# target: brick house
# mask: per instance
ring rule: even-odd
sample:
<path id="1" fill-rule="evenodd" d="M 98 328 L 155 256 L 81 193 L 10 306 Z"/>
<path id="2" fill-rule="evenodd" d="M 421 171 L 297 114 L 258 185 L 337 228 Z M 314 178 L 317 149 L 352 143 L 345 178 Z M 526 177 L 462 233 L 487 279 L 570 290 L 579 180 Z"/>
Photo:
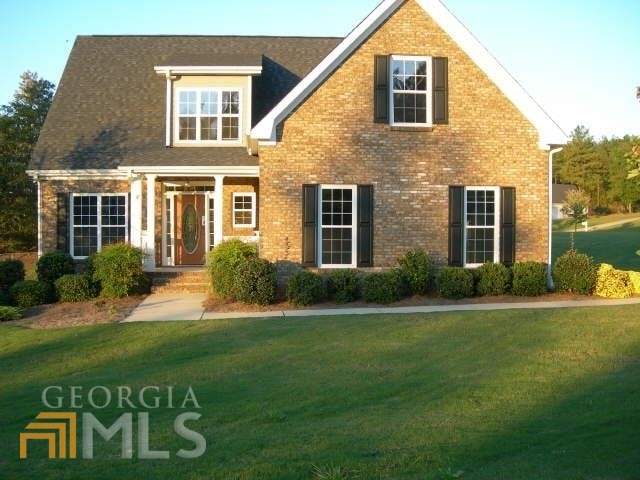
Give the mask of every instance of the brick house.
<path id="1" fill-rule="evenodd" d="M 548 261 L 550 250 L 550 164 L 557 147 L 567 142 L 563 132 L 439 0 L 385 0 L 345 38 L 173 36 L 85 36 L 76 40 L 31 162 L 30 173 L 38 183 L 39 253 L 63 248 L 79 260 L 109 243 L 125 241 L 148 251 L 147 269 L 204 264 L 206 251 L 228 237 L 258 242 L 261 256 L 277 263 L 282 270 L 302 266 L 323 268 L 390 267 L 405 250 L 422 246 L 445 264 L 473 266 L 487 262 Z"/>

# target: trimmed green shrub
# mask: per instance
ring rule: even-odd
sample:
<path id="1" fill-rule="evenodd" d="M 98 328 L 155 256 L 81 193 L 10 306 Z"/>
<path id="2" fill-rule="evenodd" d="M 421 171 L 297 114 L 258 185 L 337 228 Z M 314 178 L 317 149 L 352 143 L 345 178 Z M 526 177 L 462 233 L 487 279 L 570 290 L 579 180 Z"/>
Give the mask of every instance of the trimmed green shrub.
<path id="1" fill-rule="evenodd" d="M 389 271 L 373 273 L 367 276 L 363 279 L 362 294 L 364 300 L 369 303 L 388 304 L 399 300 L 407 293 L 407 287 L 401 270 L 394 269 Z"/>
<path id="2" fill-rule="evenodd" d="M 347 303 L 357 300 L 360 296 L 360 277 L 357 271 L 352 269 L 339 269 L 331 272 L 327 278 L 327 292 L 330 299 L 340 303 Z"/>
<path id="3" fill-rule="evenodd" d="M 405 279 L 409 289 L 412 294 L 424 295 L 433 289 L 433 287 L 436 271 L 435 260 L 423 249 L 416 249 L 410 250 L 403 256 L 397 259 L 400 269 Z"/>
<path id="4" fill-rule="evenodd" d="M 547 264 L 536 262 L 518 262 L 513 265 L 512 270 L 513 275 L 512 286 L 512 294 L 520 296 L 536 296 L 541 295 L 547 292 Z"/>
<path id="5" fill-rule="evenodd" d="M 289 277 L 287 284 L 286 293 L 288 301 L 295 305 L 309 305 L 320 302 L 325 297 L 325 291 L 323 279 L 320 275 L 306 270 L 302 270 Z"/>
<path id="6" fill-rule="evenodd" d="M 589 295 L 594 291 L 597 275 L 598 267 L 594 263 L 592 258 L 585 254 L 579 253 L 572 248 L 556 259 L 552 273 L 556 291 L 563 292 L 571 292 L 585 295 Z"/>
<path id="7" fill-rule="evenodd" d="M 22 311 L 19 307 L 5 306 L 0 306 L 0 322 L 5 321 L 10 321 L 19 320 L 22 316 Z"/>
<path id="8" fill-rule="evenodd" d="M 606 298 L 627 298 L 633 296 L 633 285 L 629 276 L 628 272 L 617 270 L 611 265 L 602 263 L 599 267 L 597 273 L 597 277 L 595 289 L 595 295 Z"/>
<path id="9" fill-rule="evenodd" d="M 62 302 L 76 302 L 90 299 L 98 295 L 87 274 L 68 274 L 61 277 L 55 281 L 55 287 L 58 299 Z"/>
<path id="10" fill-rule="evenodd" d="M 0 290 L 7 291 L 15 282 L 22 281 L 25 279 L 25 274 L 24 265 L 22 261 L 14 259 L 7 259 L 0 261 Z"/>
<path id="11" fill-rule="evenodd" d="M 5 290 L 0 290 L 0 306 L 7 306 L 11 305 L 11 300 L 9 295 L 8 292 L 4 291 Z"/>
<path id="12" fill-rule="evenodd" d="M 262 305 L 267 305 L 275 302 L 277 283 L 275 266 L 270 262 L 266 260 L 251 256 L 241 261 L 238 265 L 234 289 L 237 294 L 238 300 L 247 303 Z"/>
<path id="13" fill-rule="evenodd" d="M 233 239 L 219 243 L 209 254 L 209 265 L 208 270 L 211 278 L 212 286 L 212 290 L 216 296 L 229 300 L 238 300 L 238 294 L 236 287 L 237 268 L 244 259 L 251 257 L 258 257 L 254 246 L 236 239 Z"/>
<path id="14" fill-rule="evenodd" d="M 55 298 L 53 286 L 49 283 L 41 281 L 31 280 L 23 280 L 15 283 L 10 289 L 10 296 L 14 304 L 22 308 L 27 308 L 52 302 Z"/>
<path id="15" fill-rule="evenodd" d="M 36 266 L 37 277 L 39 281 L 50 283 L 52 286 L 57 279 L 64 275 L 74 273 L 74 265 L 72 257 L 67 253 L 60 251 L 54 251 L 42 255 L 38 260 Z"/>
<path id="16" fill-rule="evenodd" d="M 144 273 L 142 263 L 145 255 L 139 248 L 124 244 L 113 244 L 105 247 L 95 255 L 93 262 L 94 273 L 93 278 L 101 283 L 101 294 L 106 297 L 116 298 L 149 292 L 151 284 L 150 278 Z"/>
<path id="17" fill-rule="evenodd" d="M 474 280 L 472 272 L 460 267 L 451 267 L 447 266 L 442 269 L 437 277 L 438 291 L 442 297 L 452 299 L 459 299 L 473 296 L 474 292 Z"/>
<path id="18" fill-rule="evenodd" d="M 498 263 L 485 263 L 476 269 L 474 273 L 476 280 L 476 293 L 481 296 L 486 296 L 503 295 L 509 291 L 511 279 L 511 272 L 505 265 Z"/>

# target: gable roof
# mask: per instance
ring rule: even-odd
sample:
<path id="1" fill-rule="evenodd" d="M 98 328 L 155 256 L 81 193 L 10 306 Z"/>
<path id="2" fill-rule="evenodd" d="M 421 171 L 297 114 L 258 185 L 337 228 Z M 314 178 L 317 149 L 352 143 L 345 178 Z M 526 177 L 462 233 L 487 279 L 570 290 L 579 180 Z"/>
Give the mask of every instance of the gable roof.
<path id="1" fill-rule="evenodd" d="M 567 143 L 566 135 L 541 107 L 452 13 L 438 0 L 415 0 L 423 9 L 487 75 L 539 132 L 539 148 L 546 149 L 552 145 L 562 145 Z M 345 37 L 343 41 L 292 90 L 250 132 L 253 139 L 272 142 L 276 141 L 276 127 L 284 120 L 332 73 L 378 28 L 407 0 L 383 0 L 360 24 Z"/>
<path id="2" fill-rule="evenodd" d="M 255 123 L 265 115 L 341 41 L 337 38 L 206 36 L 79 36 L 74 44 L 30 162 L 29 170 L 87 170 L 142 166 L 257 166 L 258 158 L 248 155 L 246 148 L 165 148 L 165 117 L 166 80 L 154 71 L 155 66 L 168 65 L 182 58 L 192 64 L 218 65 L 234 63 L 238 66 L 261 67 L 263 73 L 254 79 L 253 119 Z"/>

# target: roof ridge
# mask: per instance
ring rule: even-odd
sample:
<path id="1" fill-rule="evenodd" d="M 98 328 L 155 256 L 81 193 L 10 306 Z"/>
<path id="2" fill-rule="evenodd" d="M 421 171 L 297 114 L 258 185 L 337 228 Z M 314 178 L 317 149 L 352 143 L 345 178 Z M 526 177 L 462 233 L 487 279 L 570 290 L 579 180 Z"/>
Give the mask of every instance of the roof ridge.
<path id="1" fill-rule="evenodd" d="M 316 40 L 320 39 L 335 40 L 339 40 L 345 38 L 340 36 L 313 36 L 291 35 L 241 35 L 237 34 L 219 35 L 195 34 L 90 34 L 88 35 L 78 35 L 77 38 L 172 38 L 253 38 L 257 39 L 261 38 L 268 39 L 305 39 Z"/>

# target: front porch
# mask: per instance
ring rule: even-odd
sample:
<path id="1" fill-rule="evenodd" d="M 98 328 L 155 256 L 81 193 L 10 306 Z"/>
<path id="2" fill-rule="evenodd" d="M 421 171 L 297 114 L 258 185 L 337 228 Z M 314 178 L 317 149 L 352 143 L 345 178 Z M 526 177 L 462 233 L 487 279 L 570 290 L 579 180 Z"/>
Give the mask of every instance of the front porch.
<path id="1" fill-rule="evenodd" d="M 130 187 L 130 243 L 143 249 L 147 255 L 145 270 L 149 272 L 190 267 L 200 271 L 206 263 L 207 252 L 224 240 L 236 238 L 257 244 L 259 240 L 258 205 L 259 182 L 257 171 L 217 173 L 210 175 L 198 172 L 152 172 L 133 172 Z"/>

